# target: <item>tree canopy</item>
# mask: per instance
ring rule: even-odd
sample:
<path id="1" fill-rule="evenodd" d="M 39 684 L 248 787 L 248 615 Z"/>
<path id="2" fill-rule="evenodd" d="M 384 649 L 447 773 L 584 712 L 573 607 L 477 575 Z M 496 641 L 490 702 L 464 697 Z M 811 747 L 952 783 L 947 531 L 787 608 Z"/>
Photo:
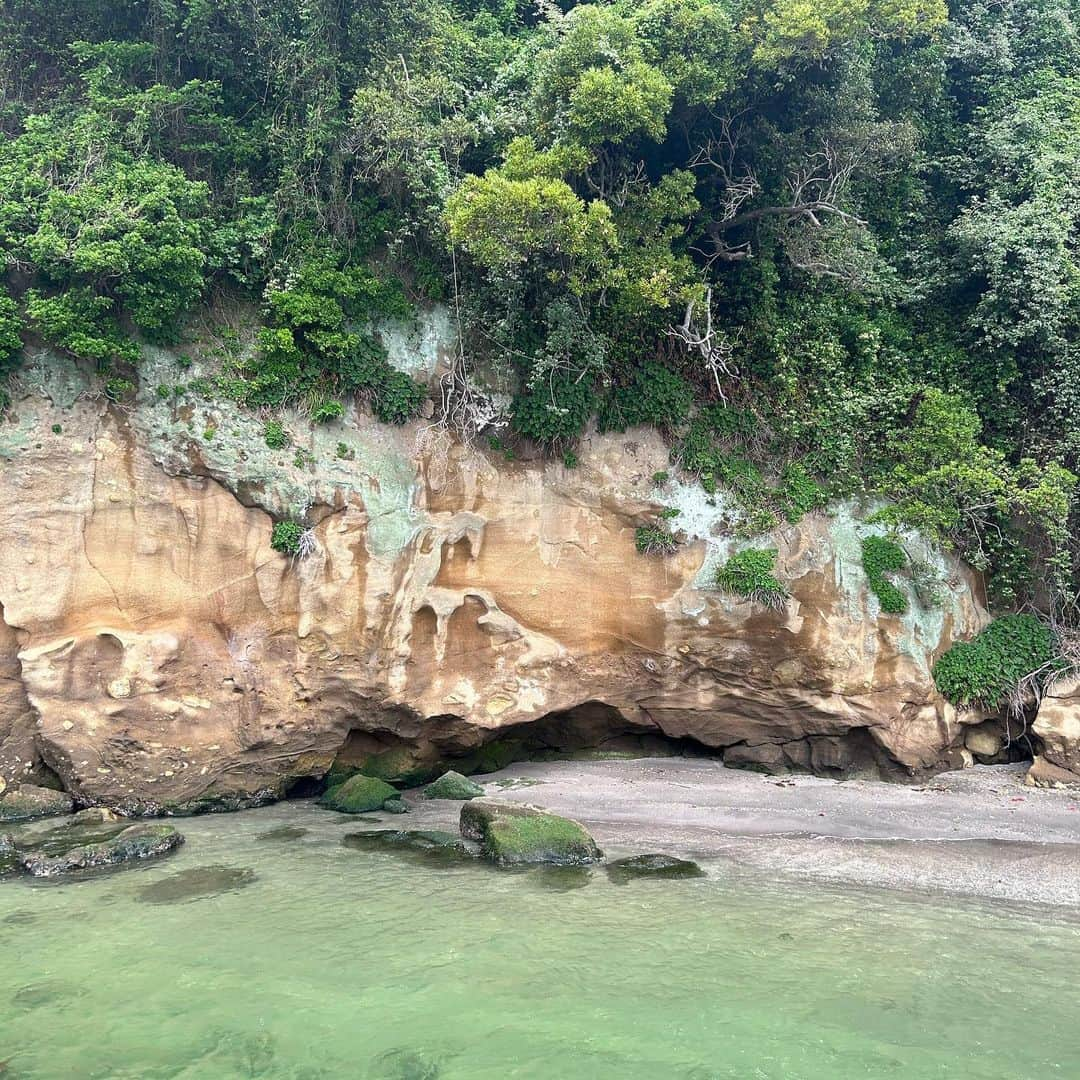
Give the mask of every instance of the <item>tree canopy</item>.
<path id="1" fill-rule="evenodd" d="M 1065 0 L 284 0 L 10 0 L 0 13 L 0 242 L 7 293 L 0 296 L 0 374 L 17 364 L 20 341 L 35 336 L 109 373 L 137 378 L 140 341 L 182 340 L 185 316 L 214 290 L 238 290 L 260 306 L 264 328 L 236 373 L 236 400 L 261 409 L 298 401 L 326 420 L 353 394 L 389 422 L 403 422 L 420 410 L 426 390 L 388 365 L 375 329 L 379 319 L 438 301 L 450 302 L 462 343 L 438 405 L 459 429 L 507 424 L 514 436 L 566 453 L 589 421 L 607 430 L 650 422 L 667 433 L 677 465 L 742 499 L 753 530 L 783 519 L 796 499 L 868 493 L 889 500 L 880 520 L 922 528 L 987 572 L 998 605 L 1070 612 L 1078 589 L 1074 471 L 1080 466 L 1080 3 Z M 493 388 L 514 398 L 502 416 Z"/>

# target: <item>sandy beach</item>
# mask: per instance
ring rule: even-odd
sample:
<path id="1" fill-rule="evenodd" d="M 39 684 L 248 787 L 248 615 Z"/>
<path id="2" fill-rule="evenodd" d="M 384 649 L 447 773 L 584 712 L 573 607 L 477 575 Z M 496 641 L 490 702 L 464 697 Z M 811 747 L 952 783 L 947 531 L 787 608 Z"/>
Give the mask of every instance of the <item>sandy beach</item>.
<path id="1" fill-rule="evenodd" d="M 609 852 L 663 851 L 699 859 L 718 859 L 801 878 L 1080 908 L 1080 791 L 1034 789 L 1023 784 L 1024 766 L 979 767 L 939 775 L 922 785 L 906 786 L 867 780 L 838 781 L 809 776 L 778 777 L 731 769 L 707 759 L 650 758 L 626 760 L 523 763 L 476 779 L 490 796 L 533 804 L 581 821 Z M 458 805 L 428 801 L 409 795 L 415 809 L 403 826 L 410 828 L 455 828 Z"/>

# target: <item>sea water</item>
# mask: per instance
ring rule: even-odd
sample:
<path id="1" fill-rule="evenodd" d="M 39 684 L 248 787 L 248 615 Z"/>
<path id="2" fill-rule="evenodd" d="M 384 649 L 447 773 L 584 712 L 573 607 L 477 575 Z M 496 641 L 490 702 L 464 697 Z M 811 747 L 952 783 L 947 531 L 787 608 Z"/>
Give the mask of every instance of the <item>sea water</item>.
<path id="1" fill-rule="evenodd" d="M 179 820 L 188 842 L 161 861 L 63 883 L 16 879 L 0 882 L 0 1069 L 3 1080 L 108 1078 L 468 1080 L 555 1078 L 562 1080 L 840 1080 L 875 1077 L 987 1080 L 1080 1076 L 1077 974 L 1080 970 L 1080 924 L 1067 909 L 1035 910 L 899 892 L 841 889 L 769 878 L 722 861 L 703 863 L 706 878 L 613 883 L 603 870 L 502 872 L 478 863 L 439 860 L 344 845 L 344 836 L 369 826 L 302 802 L 234 814 Z M 409 819 L 396 817 L 380 826 L 403 827 Z"/>

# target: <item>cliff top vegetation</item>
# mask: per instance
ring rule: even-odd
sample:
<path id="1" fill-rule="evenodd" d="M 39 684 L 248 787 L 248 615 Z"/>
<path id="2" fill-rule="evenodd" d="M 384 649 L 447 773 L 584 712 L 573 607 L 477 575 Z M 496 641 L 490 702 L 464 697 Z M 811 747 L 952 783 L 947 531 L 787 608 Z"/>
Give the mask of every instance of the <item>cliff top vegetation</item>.
<path id="1" fill-rule="evenodd" d="M 389 366 L 375 326 L 435 300 L 448 303 L 460 330 L 460 348 L 435 402 L 446 422 L 466 432 L 507 422 L 515 434 L 566 454 L 591 418 L 608 431 L 648 422 L 670 434 L 674 463 L 739 493 L 764 528 L 804 503 L 861 491 L 887 497 L 886 524 L 918 526 L 987 572 L 996 605 L 1067 615 L 1076 594 L 1075 470 L 1080 449 L 1077 224 L 1080 207 L 1080 33 L 1076 0 L 621 0 L 580 4 L 567 0 L 132 0 L 13 0 L 0 11 L 0 247 L 6 271 L 0 302 L 0 370 L 16 366 L 22 342 L 38 339 L 97 366 L 117 397 L 138 378 L 140 342 L 182 341 L 186 313 L 219 291 L 240 291 L 260 306 L 263 326 L 254 349 L 235 359 L 229 391 L 246 408 L 304 405 L 315 420 L 333 421 L 347 396 L 364 400 L 382 421 L 403 423 L 422 408 L 427 389 Z M 491 388 L 513 395 L 505 416 Z"/>

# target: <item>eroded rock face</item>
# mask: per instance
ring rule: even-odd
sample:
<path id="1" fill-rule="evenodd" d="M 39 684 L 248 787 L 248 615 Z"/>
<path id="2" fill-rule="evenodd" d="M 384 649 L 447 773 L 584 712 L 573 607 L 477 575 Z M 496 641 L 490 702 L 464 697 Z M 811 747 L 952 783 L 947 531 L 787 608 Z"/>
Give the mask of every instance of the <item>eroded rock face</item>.
<path id="1" fill-rule="evenodd" d="M 668 450 L 653 432 L 586 436 L 574 471 L 556 462 L 507 462 L 434 436 L 421 423 L 393 429 L 356 415 L 313 431 L 293 417 L 289 429 L 310 458 L 265 447 L 259 418 L 196 398 L 158 403 L 150 368 L 138 404 L 124 411 L 78 395 L 77 372 L 53 396 L 27 395 L 0 433 L 0 776 L 10 782 L 47 765 L 78 800 L 140 813 L 244 806 L 281 796 L 338 764 L 382 776 L 371 761 L 416 784 L 453 768 L 483 768 L 496 739 L 561 746 L 616 745 L 617 739 L 683 739 L 752 766 L 910 774 L 945 766 L 963 743 L 961 724 L 933 688 L 930 666 L 954 638 L 974 635 L 987 620 L 964 568 L 923 549 L 948 584 L 942 608 L 884 616 L 867 590 L 859 554 L 860 519 L 851 506 L 811 515 L 760 542 L 778 548 L 776 571 L 793 596 L 779 614 L 708 588 L 716 568 L 737 546 L 723 498 L 710 502 L 698 485 L 652 482 L 669 464 Z M 666 505 L 678 507 L 687 543 L 669 559 L 636 554 L 634 529 Z M 284 516 L 307 503 L 317 554 L 296 562 L 270 549 L 271 512 Z"/>
<path id="2" fill-rule="evenodd" d="M 1042 753 L 1036 757 L 1028 775 L 1029 783 L 1045 786 L 1052 786 L 1057 784 L 1080 785 L 1080 679 L 1063 679 L 1049 689 L 1040 706 L 1032 729 L 1042 742 Z"/>

